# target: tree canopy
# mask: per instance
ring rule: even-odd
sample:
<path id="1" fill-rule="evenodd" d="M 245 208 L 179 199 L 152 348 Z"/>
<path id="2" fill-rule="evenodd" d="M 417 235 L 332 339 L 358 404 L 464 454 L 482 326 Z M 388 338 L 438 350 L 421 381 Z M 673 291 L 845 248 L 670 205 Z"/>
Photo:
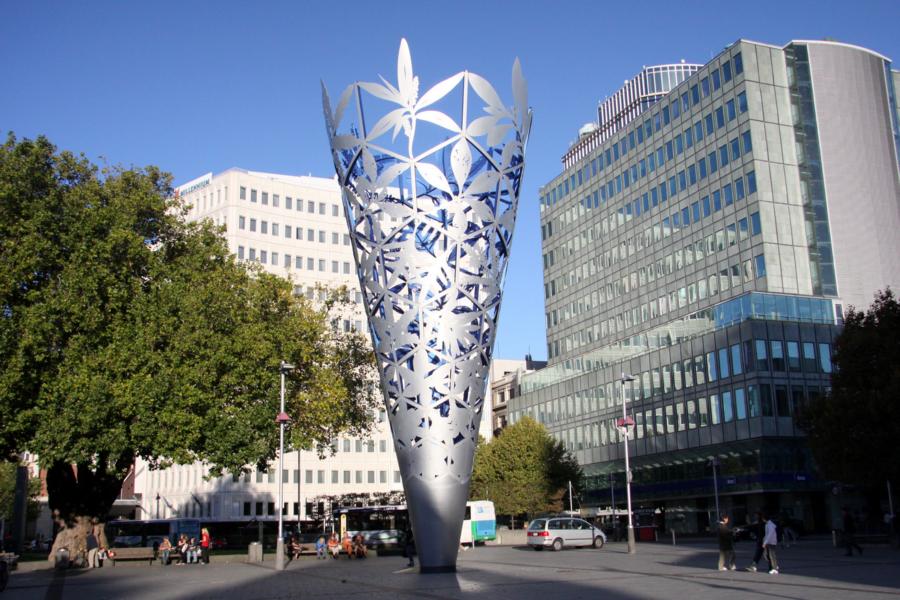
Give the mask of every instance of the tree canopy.
<path id="1" fill-rule="evenodd" d="M 294 447 L 323 447 L 341 432 L 363 433 L 371 425 L 370 411 L 375 405 L 371 352 L 363 336 L 332 328 L 333 313 L 346 309 L 337 293 L 321 306 L 292 295 L 292 283 L 234 259 L 220 232 L 210 222 L 188 223 L 170 185 L 170 177 L 154 167 L 98 169 L 83 157 L 59 151 L 45 138 L 18 141 L 11 134 L 0 149 L 0 454 L 10 456 L 25 450 L 37 453 L 48 474 L 50 505 L 64 519 L 77 516 L 105 516 L 135 456 L 157 465 L 206 461 L 213 475 L 266 463 L 275 456 L 278 441 L 279 365 L 282 359 L 298 367 L 288 374 L 288 412 L 293 417 L 289 440 Z"/>
<path id="2" fill-rule="evenodd" d="M 471 499 L 491 499 L 498 514 L 516 515 L 525 513 L 531 514 L 563 508 L 561 499 L 570 480 L 576 493 L 581 488 L 582 470 L 574 458 L 561 443 L 550 436 L 543 425 L 526 416 L 514 424 L 503 429 L 498 437 L 487 443 L 480 443 L 476 451 L 470 493 Z"/>
<path id="3" fill-rule="evenodd" d="M 818 464 L 827 478 L 871 488 L 883 488 L 887 480 L 900 484 L 900 343 L 900 304 L 890 289 L 878 293 L 872 306 L 866 311 L 851 310 L 847 316 L 842 331 L 836 340 L 831 393 L 805 408 L 801 417 L 801 425 L 807 432 L 811 449 Z"/>

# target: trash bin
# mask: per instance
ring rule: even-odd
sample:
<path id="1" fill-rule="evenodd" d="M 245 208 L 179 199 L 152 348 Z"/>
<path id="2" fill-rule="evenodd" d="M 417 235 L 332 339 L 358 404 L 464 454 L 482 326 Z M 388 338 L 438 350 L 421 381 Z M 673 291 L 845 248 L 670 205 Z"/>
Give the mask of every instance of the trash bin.
<path id="1" fill-rule="evenodd" d="M 251 542 L 248 547 L 248 562 L 253 563 L 263 563 L 263 545 L 259 542 Z"/>
<path id="2" fill-rule="evenodd" d="M 56 569 L 67 569 L 70 565 L 70 557 L 69 552 L 67 548 L 59 548 L 56 553 L 54 565 Z"/>

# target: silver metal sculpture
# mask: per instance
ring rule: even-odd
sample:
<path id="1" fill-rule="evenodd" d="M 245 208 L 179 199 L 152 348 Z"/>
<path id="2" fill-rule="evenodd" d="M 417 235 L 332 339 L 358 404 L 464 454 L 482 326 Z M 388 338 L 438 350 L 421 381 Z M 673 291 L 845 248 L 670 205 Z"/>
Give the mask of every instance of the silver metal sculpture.
<path id="1" fill-rule="evenodd" d="M 358 82 L 347 87 L 333 108 L 323 83 L 325 118 L 366 308 L 422 572 L 454 571 L 501 299 L 501 288 L 509 253 L 524 166 L 524 152 L 531 124 L 526 85 L 517 59 L 512 71 L 514 106 L 508 108 L 484 77 L 463 71 L 437 84 L 420 96 L 406 40 L 400 42 L 396 84 Z"/>

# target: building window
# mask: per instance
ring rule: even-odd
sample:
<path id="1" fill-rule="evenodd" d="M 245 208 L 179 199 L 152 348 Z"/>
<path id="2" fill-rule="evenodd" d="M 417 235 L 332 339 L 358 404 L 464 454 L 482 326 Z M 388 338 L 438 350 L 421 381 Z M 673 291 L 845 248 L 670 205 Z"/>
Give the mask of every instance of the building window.
<path id="1" fill-rule="evenodd" d="M 824 343 L 819 343 L 819 354 L 821 370 L 824 373 L 828 374 L 832 373 L 831 349 L 830 344 Z"/>
<path id="2" fill-rule="evenodd" d="M 246 187 L 242 186 L 239 189 L 239 199 L 242 200 L 246 200 Z"/>
<path id="3" fill-rule="evenodd" d="M 239 221 L 238 226 L 240 230 L 244 230 L 246 225 L 245 218 L 244 216 L 239 216 Z"/>
<path id="4" fill-rule="evenodd" d="M 317 470 L 317 483 L 320 484 L 324 484 L 325 482 L 325 471 L 323 470 Z"/>
<path id="5" fill-rule="evenodd" d="M 252 516 L 251 507 L 251 502 L 247 501 L 243 502 L 243 515 L 246 516 Z"/>
<path id="6" fill-rule="evenodd" d="M 351 482 L 351 472 L 348 470 L 344 470 L 343 473 L 343 483 L 346 484 L 350 484 Z"/>
<path id="7" fill-rule="evenodd" d="M 274 236 L 278 236 L 279 234 L 279 224 L 273 222 L 272 225 L 272 235 Z"/>
<path id="8" fill-rule="evenodd" d="M 285 200 L 285 208 L 289 210 L 293 209 L 293 203 L 292 205 L 293 199 L 290 197 L 286 197 Z"/>
<path id="9" fill-rule="evenodd" d="M 279 196 L 278 194 L 274 194 L 273 197 L 273 203 L 272 201 L 273 207 L 279 207 Z"/>
<path id="10" fill-rule="evenodd" d="M 262 192 L 261 195 L 261 204 L 264 205 L 268 205 L 268 193 L 266 192 Z"/>
<path id="11" fill-rule="evenodd" d="M 313 471 L 308 469 L 309 470 L 305 470 L 305 483 L 308 484 L 312 484 L 313 482 Z"/>
<path id="12" fill-rule="evenodd" d="M 253 203 L 257 203 L 257 192 L 255 189 L 251 189 L 250 201 Z"/>
<path id="13" fill-rule="evenodd" d="M 265 234 L 269 233 L 268 232 L 268 222 L 264 220 L 260 222 L 260 233 Z"/>
<path id="14" fill-rule="evenodd" d="M 255 232 L 256 230 L 256 219 L 252 218 L 250 220 L 250 230 L 251 232 Z"/>
<path id="15" fill-rule="evenodd" d="M 237 255 L 238 259 L 244 259 L 244 256 L 245 250 L 244 246 L 238 246 L 238 251 Z"/>
<path id="16" fill-rule="evenodd" d="M 766 271 L 765 258 L 763 254 L 755 256 L 754 260 L 756 275 L 757 278 L 766 277 Z"/>
<path id="17" fill-rule="evenodd" d="M 334 484 L 338 484 L 339 482 L 339 471 L 337 470 L 332 470 L 331 473 L 331 483 Z"/>

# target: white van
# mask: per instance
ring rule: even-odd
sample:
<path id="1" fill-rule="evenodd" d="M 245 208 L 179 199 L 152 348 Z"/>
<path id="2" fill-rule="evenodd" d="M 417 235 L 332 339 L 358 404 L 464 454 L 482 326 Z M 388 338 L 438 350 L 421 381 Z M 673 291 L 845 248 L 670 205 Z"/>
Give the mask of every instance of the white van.
<path id="1" fill-rule="evenodd" d="M 571 517 L 550 517 L 534 519 L 529 526 L 527 534 L 527 544 L 537 550 L 542 550 L 546 547 L 550 547 L 555 551 L 561 551 L 565 546 L 576 547 L 591 546 L 595 548 L 602 548 L 606 542 L 606 536 L 600 529 L 595 527 L 583 519 Z"/>

